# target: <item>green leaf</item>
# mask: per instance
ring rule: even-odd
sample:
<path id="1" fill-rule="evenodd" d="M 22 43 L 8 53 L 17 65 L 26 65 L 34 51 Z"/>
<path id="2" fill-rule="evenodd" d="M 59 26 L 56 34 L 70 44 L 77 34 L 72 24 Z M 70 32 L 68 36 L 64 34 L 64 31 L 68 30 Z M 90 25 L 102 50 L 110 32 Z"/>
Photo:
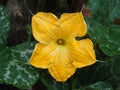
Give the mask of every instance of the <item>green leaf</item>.
<path id="1" fill-rule="evenodd" d="M 118 77 L 120 80 L 120 56 L 117 56 L 113 58 L 113 60 L 112 69 L 111 69 L 113 73 L 114 75 L 115 73 L 116 77 Z"/>
<path id="2" fill-rule="evenodd" d="M 106 24 L 110 22 L 108 21 L 112 21 L 116 18 L 120 18 L 120 8 L 119 10 L 120 6 L 120 0 L 89 0 L 88 6 L 92 9 L 92 15 L 93 19 L 97 21 L 102 24 Z"/>
<path id="3" fill-rule="evenodd" d="M 87 86 L 82 86 L 78 89 L 74 89 L 77 90 L 113 90 L 112 86 L 110 86 L 112 85 L 107 82 L 100 81 L 98 82 L 97 82 L 91 85 Z"/>
<path id="4" fill-rule="evenodd" d="M 102 25 L 94 20 L 92 19 L 86 18 L 86 20 L 88 28 L 87 34 L 89 35 L 91 39 L 95 41 L 99 41 L 101 38 L 101 37 L 105 36 L 106 33 L 104 32 L 108 32 L 107 31 L 104 25 Z"/>
<path id="5" fill-rule="evenodd" d="M 7 41 L 7 36 L 9 28 L 9 18 L 8 20 L 9 15 L 6 8 L 4 6 L 0 5 L 0 44 L 2 45 L 6 45 Z"/>
<path id="6" fill-rule="evenodd" d="M 120 18 L 120 0 L 90 0 L 88 6 L 89 4 L 89 6 L 92 10 L 92 19 L 90 19 L 86 18 L 88 26 L 88 34 L 92 40 L 96 41 L 97 43 L 98 41 L 99 46 L 106 55 L 111 56 L 120 55 L 120 38 L 119 40 L 120 32 L 120 26 L 116 26 L 112 25 L 115 18 Z"/>
<path id="7" fill-rule="evenodd" d="M 109 20 L 110 21 L 114 21 L 115 18 L 120 18 L 120 0 L 109 0 L 109 7 L 110 5 L 109 10 L 111 13 L 110 13 L 108 18 Z"/>
<path id="8" fill-rule="evenodd" d="M 107 17 L 108 19 L 108 13 L 109 15 L 108 10 L 108 6 L 109 8 L 108 4 L 108 0 L 89 0 L 88 6 L 89 4 L 90 9 L 92 9 L 92 16 L 94 20 L 95 18 L 95 20 L 100 22 L 101 23 L 105 24 L 106 22 Z"/>
<path id="9" fill-rule="evenodd" d="M 120 38 L 119 40 L 120 32 L 120 27 L 115 26 L 111 26 L 108 28 L 105 29 L 109 31 L 105 33 L 106 36 L 101 37 L 100 41 L 99 42 L 100 47 L 105 54 L 111 56 L 120 55 Z"/>
<path id="10" fill-rule="evenodd" d="M 25 89 L 30 87 L 37 81 L 39 77 L 39 73 L 32 67 L 31 66 L 28 62 L 32 52 L 33 52 L 34 44 L 35 43 L 26 43 L 19 45 L 12 48 L 7 48 L 2 51 L 2 53 L 0 53 L 0 68 L 1 66 L 0 71 L 0 83 L 3 83 L 15 86 L 19 88 Z"/>
<path id="11" fill-rule="evenodd" d="M 119 40 L 120 32 L 120 26 L 116 26 L 114 25 L 108 26 L 102 25 L 92 19 L 88 19 L 87 17 L 86 22 L 87 20 L 88 30 L 88 34 L 92 40 L 93 40 L 99 43 L 99 45 L 102 50 L 105 54 L 109 56 L 120 55 L 120 38 Z"/>
<path id="12" fill-rule="evenodd" d="M 87 87 L 85 90 L 113 90 L 112 86 L 107 82 L 103 82 L 102 81 L 95 83 Z"/>

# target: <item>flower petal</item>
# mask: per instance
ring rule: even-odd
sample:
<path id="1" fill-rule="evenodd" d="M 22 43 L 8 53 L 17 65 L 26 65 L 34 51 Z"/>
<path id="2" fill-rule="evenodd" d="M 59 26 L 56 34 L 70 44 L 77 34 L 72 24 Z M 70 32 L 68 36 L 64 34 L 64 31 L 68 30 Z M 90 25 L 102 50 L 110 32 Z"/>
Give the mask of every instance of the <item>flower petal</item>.
<path id="1" fill-rule="evenodd" d="M 96 58 L 94 49 L 93 48 L 93 44 L 91 40 L 89 39 L 85 39 L 78 41 L 72 45 L 71 46 L 70 48 L 71 56 L 73 59 L 73 64 L 78 68 L 84 67 L 95 63 L 96 62 Z"/>
<path id="2" fill-rule="evenodd" d="M 56 48 L 54 46 L 41 44 L 39 43 L 40 44 L 36 44 L 35 48 L 32 55 L 30 59 L 30 64 L 38 68 L 48 68 L 51 62 L 51 60 L 49 56 L 49 52 L 50 53 Z"/>
<path id="3" fill-rule="evenodd" d="M 68 33 L 69 32 L 71 36 L 71 33 L 75 33 L 75 36 L 73 37 L 78 36 L 84 36 L 86 34 L 87 28 L 86 24 L 83 17 L 82 13 L 76 12 L 78 13 L 66 13 L 62 14 L 59 21 L 61 30 L 63 30 L 65 34 L 67 32 Z"/>
<path id="4" fill-rule="evenodd" d="M 58 29 L 58 18 L 54 15 L 52 13 L 48 13 L 40 12 L 36 14 L 32 17 L 32 25 L 33 35 L 36 40 L 40 42 L 45 44 L 51 42 L 55 37 L 54 31 Z"/>
<path id="5" fill-rule="evenodd" d="M 76 69 L 72 64 L 69 64 L 65 66 L 63 65 L 56 64 L 52 64 L 48 69 L 50 73 L 52 76 L 53 77 L 57 80 L 55 81 L 60 81 L 64 82 L 65 81 L 71 76 L 75 73 Z"/>
<path id="6" fill-rule="evenodd" d="M 76 68 L 72 63 L 71 58 L 68 51 L 66 47 L 62 46 L 58 46 L 53 52 L 52 54 L 51 52 L 52 58 L 51 57 L 52 61 L 52 62 L 49 68 L 48 69 L 51 75 L 58 81 L 66 81 L 67 79 L 68 78 L 75 73 Z"/>

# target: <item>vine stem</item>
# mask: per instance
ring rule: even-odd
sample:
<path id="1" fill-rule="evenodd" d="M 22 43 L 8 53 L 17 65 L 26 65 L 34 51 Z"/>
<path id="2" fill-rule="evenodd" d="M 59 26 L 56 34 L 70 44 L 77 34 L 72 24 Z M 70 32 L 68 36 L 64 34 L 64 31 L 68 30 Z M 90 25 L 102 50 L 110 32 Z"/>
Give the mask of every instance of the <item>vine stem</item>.
<path id="1" fill-rule="evenodd" d="M 101 60 L 97 60 L 97 62 L 103 63 L 107 63 L 106 62 Z"/>
<path id="2" fill-rule="evenodd" d="M 26 0 L 23 0 L 25 7 L 29 13 L 33 16 L 33 14 L 31 10 L 30 11 L 27 5 Z"/>

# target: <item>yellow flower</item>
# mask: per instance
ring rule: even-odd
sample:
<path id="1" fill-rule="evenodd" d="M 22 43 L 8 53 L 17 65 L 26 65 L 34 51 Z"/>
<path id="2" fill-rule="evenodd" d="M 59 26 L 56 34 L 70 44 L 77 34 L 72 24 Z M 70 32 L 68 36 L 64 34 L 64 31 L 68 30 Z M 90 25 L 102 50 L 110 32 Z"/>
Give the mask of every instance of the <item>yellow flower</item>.
<path id="1" fill-rule="evenodd" d="M 36 44 L 35 48 L 32 55 L 30 59 L 30 64 L 38 68 L 48 69 L 52 77 L 58 81 L 62 81 L 63 82 L 67 80 L 68 78 L 74 74 L 77 68 L 81 68 L 92 64 L 96 62 L 94 49 L 93 48 L 93 44 L 91 40 L 89 39 L 83 39 L 79 41 L 78 41 L 74 38 L 77 36 L 84 36 L 86 33 L 87 29 L 86 24 L 82 15 L 82 13 L 63 13 L 59 19 L 54 15 L 55 14 L 49 13 L 40 12 L 38 13 L 32 17 L 32 25 L 33 35 L 36 40 L 41 43 Z"/>

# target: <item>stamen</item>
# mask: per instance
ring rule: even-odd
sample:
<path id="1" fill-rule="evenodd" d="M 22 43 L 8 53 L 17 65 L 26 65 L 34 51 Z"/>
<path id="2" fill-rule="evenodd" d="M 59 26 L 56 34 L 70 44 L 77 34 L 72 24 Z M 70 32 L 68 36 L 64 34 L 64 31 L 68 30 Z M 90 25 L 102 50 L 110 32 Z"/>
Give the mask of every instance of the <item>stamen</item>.
<path id="1" fill-rule="evenodd" d="M 65 44 L 65 40 L 61 39 L 58 39 L 57 42 L 59 45 L 64 45 Z"/>

